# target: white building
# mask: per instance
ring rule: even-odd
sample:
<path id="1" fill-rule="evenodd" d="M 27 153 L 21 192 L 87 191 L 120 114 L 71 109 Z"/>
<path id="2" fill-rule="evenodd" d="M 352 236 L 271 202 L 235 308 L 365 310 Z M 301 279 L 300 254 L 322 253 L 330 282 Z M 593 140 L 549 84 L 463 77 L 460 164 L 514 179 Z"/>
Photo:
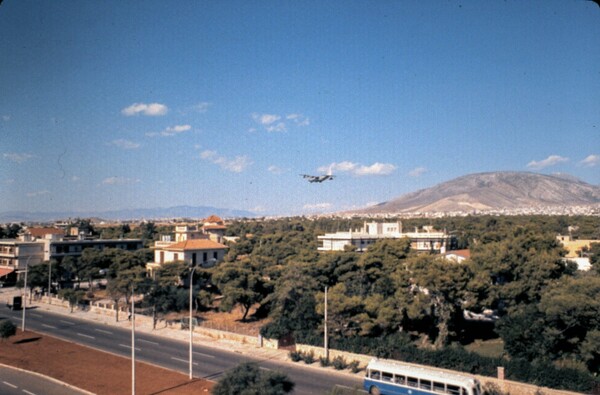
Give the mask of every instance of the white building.
<path id="1" fill-rule="evenodd" d="M 402 233 L 402 222 L 384 223 L 371 222 L 371 223 L 364 222 L 363 227 L 359 229 L 327 234 L 318 236 L 318 240 L 322 245 L 317 249 L 320 251 L 342 251 L 348 246 L 352 246 L 359 252 L 365 251 L 369 246 L 382 239 L 398 239 L 408 237 L 411 242 L 411 248 L 418 251 L 426 252 L 443 252 L 450 247 L 452 237 L 445 232 L 435 231 L 431 226 L 426 226 L 420 231 L 416 228 L 414 232 L 410 232 Z"/>

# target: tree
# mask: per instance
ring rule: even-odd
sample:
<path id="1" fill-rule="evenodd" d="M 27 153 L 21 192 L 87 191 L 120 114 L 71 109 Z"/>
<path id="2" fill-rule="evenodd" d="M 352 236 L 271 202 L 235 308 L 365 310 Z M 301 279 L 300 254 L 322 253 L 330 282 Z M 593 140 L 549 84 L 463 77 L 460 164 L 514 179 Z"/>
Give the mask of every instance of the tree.
<path id="1" fill-rule="evenodd" d="M 243 314 L 242 321 L 245 321 L 251 307 L 262 300 L 264 296 L 264 281 L 258 272 L 252 266 L 248 260 L 241 262 L 225 262 L 215 268 L 213 272 L 213 280 L 221 292 L 223 296 L 220 307 L 224 311 L 231 311 L 235 306 L 240 305 L 243 310 Z"/>
<path id="2" fill-rule="evenodd" d="M 213 387 L 212 391 L 213 395 L 282 395 L 290 393 L 293 389 L 295 385 L 284 373 L 278 372 L 265 371 L 261 370 L 257 364 L 247 362 L 241 364 L 225 373 L 221 380 Z"/>
<path id="3" fill-rule="evenodd" d="M 144 305 L 152 307 L 153 314 L 153 329 L 155 329 L 158 319 L 165 314 L 180 307 L 177 302 L 181 299 L 179 296 L 180 291 L 177 287 L 181 277 L 188 269 L 186 264 L 182 262 L 174 262 L 164 264 L 156 270 L 153 277 L 150 281 L 146 295 L 144 297 Z"/>
<path id="4" fill-rule="evenodd" d="M 85 292 L 81 290 L 76 290 L 69 288 L 59 290 L 59 297 L 63 298 L 69 302 L 70 312 L 72 313 L 75 307 L 78 303 L 84 299 Z"/>
<path id="5" fill-rule="evenodd" d="M 7 319 L 5 319 L 0 321 L 0 337 L 4 341 L 12 336 L 14 336 L 16 333 L 17 328 L 13 322 Z"/>
<path id="6" fill-rule="evenodd" d="M 115 303 L 115 318 L 118 322 L 119 301 L 123 296 L 128 307 L 130 304 L 130 299 L 136 291 L 139 293 L 144 293 L 148 290 L 150 279 L 146 276 L 146 272 L 144 268 L 139 266 L 135 266 L 132 268 L 118 271 L 113 277 L 109 278 L 107 288 L 108 293 Z"/>

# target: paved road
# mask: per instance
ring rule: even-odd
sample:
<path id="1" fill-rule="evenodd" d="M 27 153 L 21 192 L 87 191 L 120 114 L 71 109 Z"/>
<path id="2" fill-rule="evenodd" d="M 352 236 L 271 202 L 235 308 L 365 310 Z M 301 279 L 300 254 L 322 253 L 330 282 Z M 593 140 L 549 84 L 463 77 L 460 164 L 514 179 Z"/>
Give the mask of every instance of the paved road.
<path id="1" fill-rule="evenodd" d="M 0 366 L 0 394 L 7 395 L 80 395 L 87 393 L 64 385 L 58 382 L 33 373 L 23 371 L 7 367 Z"/>
<path id="2" fill-rule="evenodd" d="M 194 376 L 217 381 L 223 373 L 243 361 L 257 361 L 262 369 L 284 371 L 297 386 L 293 394 L 304 395 L 325 394 L 337 386 L 343 388 L 360 388 L 362 380 L 358 378 L 328 370 L 314 369 L 303 365 L 272 360 L 260 359 L 234 352 L 195 344 L 193 348 L 194 356 Z M 131 354 L 131 331 L 122 328 L 37 309 L 27 309 L 26 324 L 27 329 L 47 334 L 129 358 Z M 136 359 L 187 374 L 189 363 L 189 343 L 136 331 Z M 12 311 L 1 304 L 0 309 L 0 317 L 8 317 L 20 327 L 21 323 L 22 311 Z"/>

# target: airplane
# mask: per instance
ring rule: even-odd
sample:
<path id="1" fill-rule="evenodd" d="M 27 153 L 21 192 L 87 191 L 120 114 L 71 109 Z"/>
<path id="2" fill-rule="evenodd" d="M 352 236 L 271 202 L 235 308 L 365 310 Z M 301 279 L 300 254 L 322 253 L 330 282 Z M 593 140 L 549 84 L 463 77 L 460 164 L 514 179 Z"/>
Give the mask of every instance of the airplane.
<path id="1" fill-rule="evenodd" d="M 305 174 L 301 174 L 302 177 L 307 178 L 310 183 L 312 183 L 316 182 L 320 183 L 327 180 L 332 180 L 335 176 L 330 174 L 317 176 L 309 175 Z"/>

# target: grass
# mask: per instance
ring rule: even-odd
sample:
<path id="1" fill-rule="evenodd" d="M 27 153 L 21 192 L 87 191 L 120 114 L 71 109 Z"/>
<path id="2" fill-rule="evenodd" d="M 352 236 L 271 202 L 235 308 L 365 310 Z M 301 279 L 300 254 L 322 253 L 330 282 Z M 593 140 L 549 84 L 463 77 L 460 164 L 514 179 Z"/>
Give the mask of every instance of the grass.
<path id="1" fill-rule="evenodd" d="M 489 340 L 477 340 L 470 344 L 465 346 L 465 349 L 471 352 L 473 352 L 485 357 L 496 358 L 501 358 L 504 353 L 504 342 L 500 339 L 491 339 Z"/>

